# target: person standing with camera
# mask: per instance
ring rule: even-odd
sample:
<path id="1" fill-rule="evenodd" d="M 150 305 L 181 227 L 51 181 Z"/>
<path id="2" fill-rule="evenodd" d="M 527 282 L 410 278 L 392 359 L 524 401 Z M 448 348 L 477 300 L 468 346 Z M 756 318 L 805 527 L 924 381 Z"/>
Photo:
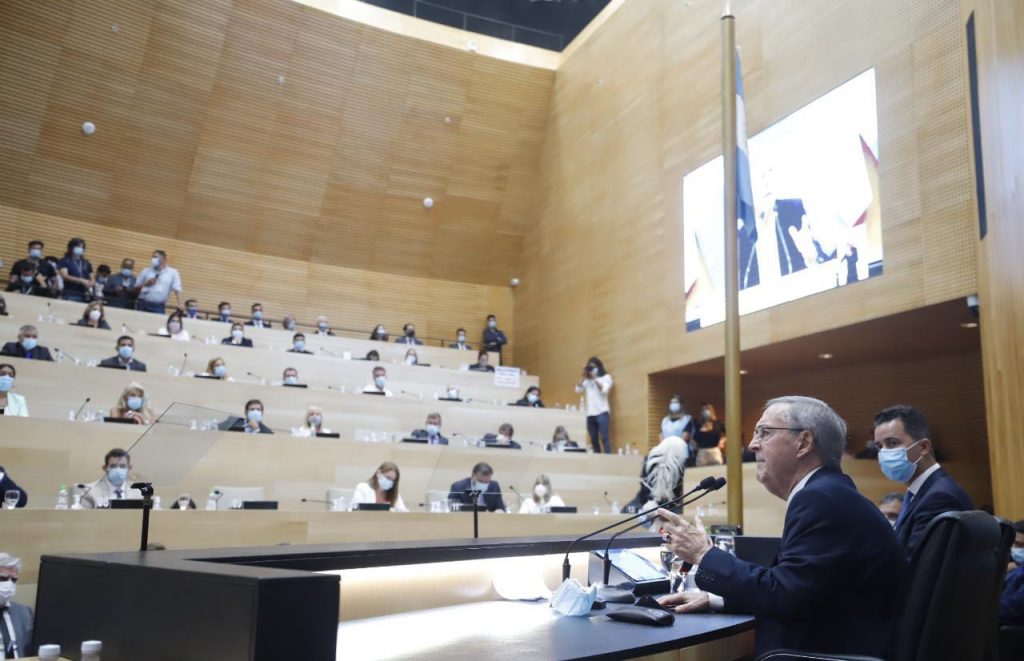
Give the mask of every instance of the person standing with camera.
<path id="1" fill-rule="evenodd" d="M 610 410 L 608 396 L 613 384 L 612 376 L 607 373 L 601 360 L 595 356 L 590 358 L 583 370 L 581 379 L 575 386 L 575 392 L 584 394 L 588 433 L 594 453 L 600 453 L 611 453 L 610 428 Z"/>

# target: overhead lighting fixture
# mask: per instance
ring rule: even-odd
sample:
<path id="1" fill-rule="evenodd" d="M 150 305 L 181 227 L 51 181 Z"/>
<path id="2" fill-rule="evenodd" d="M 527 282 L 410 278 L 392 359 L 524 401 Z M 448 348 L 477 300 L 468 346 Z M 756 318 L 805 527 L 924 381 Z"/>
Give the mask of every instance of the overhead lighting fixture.
<path id="1" fill-rule="evenodd" d="M 829 360 L 833 358 L 834 357 L 832 353 L 820 353 L 819 352 L 818 357 L 823 360 Z"/>
<path id="2" fill-rule="evenodd" d="M 960 325 L 962 328 L 969 329 L 973 329 L 978 327 L 979 326 L 978 322 L 961 322 Z"/>
<path id="3" fill-rule="evenodd" d="M 748 370 L 744 369 L 741 369 L 739 372 L 740 375 L 746 375 L 748 374 Z"/>

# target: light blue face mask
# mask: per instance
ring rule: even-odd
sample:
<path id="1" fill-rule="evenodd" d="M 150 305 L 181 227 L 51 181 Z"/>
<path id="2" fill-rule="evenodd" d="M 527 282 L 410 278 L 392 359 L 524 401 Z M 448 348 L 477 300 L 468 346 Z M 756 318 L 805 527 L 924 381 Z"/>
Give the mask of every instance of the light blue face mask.
<path id="1" fill-rule="evenodd" d="M 118 347 L 118 353 L 121 358 L 125 360 L 128 360 L 132 358 L 134 350 L 133 346 L 127 345 L 122 345 Z"/>
<path id="2" fill-rule="evenodd" d="M 262 417 L 263 411 L 256 409 L 252 409 L 247 412 L 247 417 L 249 421 L 254 423 L 258 423 L 262 421 Z"/>
<path id="3" fill-rule="evenodd" d="M 80 246 L 74 246 L 72 250 L 72 254 L 77 257 L 81 257 L 84 253 L 84 247 Z"/>
<path id="4" fill-rule="evenodd" d="M 121 270 L 121 274 L 124 278 L 128 278 L 132 276 L 132 270 L 127 268 L 125 268 Z"/>
<path id="5" fill-rule="evenodd" d="M 32 351 L 38 346 L 38 342 L 36 338 L 30 337 L 25 337 L 21 342 L 22 346 L 25 351 Z"/>
<path id="6" fill-rule="evenodd" d="M 32 283 L 33 279 L 34 279 L 32 275 L 21 275 L 21 280 L 24 284 L 28 284 Z"/>
<path id="7" fill-rule="evenodd" d="M 0 376 L 0 393 L 5 393 L 11 390 L 13 386 L 14 381 L 14 377 L 8 375 Z"/>
<path id="8" fill-rule="evenodd" d="M 908 458 L 908 450 L 922 442 L 918 441 L 907 447 L 884 449 L 879 450 L 878 459 L 881 471 L 888 479 L 906 484 L 912 477 L 917 464 L 922 459 L 923 455 L 915 462 L 910 462 Z"/>
<path id="9" fill-rule="evenodd" d="M 1014 562 L 1015 563 L 1020 566 L 1024 566 L 1024 547 L 1012 547 L 1010 551 L 1011 552 L 1011 556 Z"/>
<path id="10" fill-rule="evenodd" d="M 293 344 L 294 349 L 296 352 L 300 352 L 304 351 L 305 345 L 304 340 L 296 340 Z"/>
<path id="11" fill-rule="evenodd" d="M 107 473 L 108 480 L 115 486 L 121 486 L 126 480 L 128 472 L 128 468 L 118 467 L 110 468 Z"/>
<path id="12" fill-rule="evenodd" d="M 219 378 L 223 378 L 226 373 L 226 367 L 223 365 L 216 365 L 213 370 L 213 374 Z"/>
<path id="13" fill-rule="evenodd" d="M 129 396 L 126 401 L 128 408 L 133 411 L 137 411 L 141 409 L 143 404 L 143 398 L 136 396 Z"/>

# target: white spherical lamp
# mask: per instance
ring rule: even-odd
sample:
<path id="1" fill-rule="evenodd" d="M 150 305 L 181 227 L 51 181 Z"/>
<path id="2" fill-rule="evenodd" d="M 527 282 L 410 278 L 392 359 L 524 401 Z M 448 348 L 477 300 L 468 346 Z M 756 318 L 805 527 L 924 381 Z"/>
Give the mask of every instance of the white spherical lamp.
<path id="1" fill-rule="evenodd" d="M 90 121 L 85 121 L 82 125 L 82 132 L 86 135 L 91 135 L 95 132 L 96 128 L 94 123 Z"/>
<path id="2" fill-rule="evenodd" d="M 431 209 L 434 205 L 434 199 L 428 196 L 423 199 L 423 206 L 427 209 Z"/>

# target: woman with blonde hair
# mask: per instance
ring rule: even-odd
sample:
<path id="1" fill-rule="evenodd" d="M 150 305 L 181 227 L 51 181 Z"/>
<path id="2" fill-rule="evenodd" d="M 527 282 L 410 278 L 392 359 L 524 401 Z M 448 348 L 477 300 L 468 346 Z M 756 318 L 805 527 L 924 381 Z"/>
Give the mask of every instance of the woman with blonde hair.
<path id="1" fill-rule="evenodd" d="M 99 329 L 110 330 L 110 327 L 105 318 L 104 308 L 101 301 L 95 300 L 86 305 L 82 318 L 77 321 L 75 325 L 85 327 L 89 327 Z"/>
<path id="2" fill-rule="evenodd" d="M 520 514 L 539 514 L 549 512 L 552 506 L 561 507 L 565 506 L 564 501 L 557 495 L 553 494 L 550 480 L 547 476 L 542 474 L 535 481 L 532 492 L 532 497 L 524 501 L 521 505 L 519 511 Z"/>
<path id="3" fill-rule="evenodd" d="M 216 357 L 209 360 L 204 376 L 211 377 L 226 381 L 233 381 L 233 379 L 227 375 L 226 367 L 226 363 L 222 357 Z"/>
<path id="4" fill-rule="evenodd" d="M 352 501 L 353 505 L 361 503 L 387 503 L 391 505 L 391 511 L 408 512 L 399 492 L 400 471 L 396 463 L 385 461 L 378 468 L 368 481 L 359 483 L 355 488 Z"/>
<path id="5" fill-rule="evenodd" d="M 323 426 L 323 410 L 318 406 L 312 405 L 307 408 L 304 419 L 304 424 L 301 430 L 301 435 L 305 437 L 315 437 L 318 433 L 331 434 L 331 430 Z"/>
<path id="6" fill-rule="evenodd" d="M 110 409 L 109 417 L 130 420 L 137 424 L 150 424 L 155 420 L 155 416 L 145 395 L 144 387 L 137 382 L 131 382 L 123 391 L 115 405 Z"/>

